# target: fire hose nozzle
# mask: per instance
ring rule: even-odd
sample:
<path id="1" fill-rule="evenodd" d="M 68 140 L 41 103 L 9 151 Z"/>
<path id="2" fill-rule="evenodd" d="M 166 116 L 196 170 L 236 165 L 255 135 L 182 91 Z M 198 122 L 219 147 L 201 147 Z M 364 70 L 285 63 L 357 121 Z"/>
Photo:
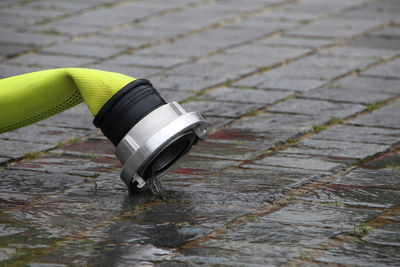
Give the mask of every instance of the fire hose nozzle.
<path id="1" fill-rule="evenodd" d="M 189 152 L 192 147 L 201 139 L 205 139 L 207 130 L 207 124 L 203 117 L 198 112 L 187 112 L 177 102 L 166 103 L 147 80 L 136 80 L 125 87 L 107 102 L 95 118 L 94 122 L 97 127 L 101 128 L 104 134 L 117 146 L 116 155 L 122 164 L 121 178 L 128 188 L 134 191 L 144 187 L 145 183 L 153 176 L 159 177 L 171 168 L 176 161 Z"/>

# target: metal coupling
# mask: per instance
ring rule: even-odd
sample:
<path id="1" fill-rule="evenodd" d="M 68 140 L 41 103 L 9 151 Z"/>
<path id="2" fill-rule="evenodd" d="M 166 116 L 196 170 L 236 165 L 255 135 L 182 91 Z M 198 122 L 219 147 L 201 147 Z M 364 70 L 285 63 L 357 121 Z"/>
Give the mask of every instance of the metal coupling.
<path id="1" fill-rule="evenodd" d="M 129 131 L 117 145 L 116 155 L 123 165 L 121 173 L 121 178 L 128 187 L 143 188 L 151 175 L 155 175 L 160 176 L 172 167 L 175 162 L 189 151 L 193 145 L 197 143 L 199 139 L 206 139 L 207 124 L 203 117 L 198 112 L 186 112 L 177 102 L 173 102 L 162 105 L 145 116 L 136 124 Z"/>

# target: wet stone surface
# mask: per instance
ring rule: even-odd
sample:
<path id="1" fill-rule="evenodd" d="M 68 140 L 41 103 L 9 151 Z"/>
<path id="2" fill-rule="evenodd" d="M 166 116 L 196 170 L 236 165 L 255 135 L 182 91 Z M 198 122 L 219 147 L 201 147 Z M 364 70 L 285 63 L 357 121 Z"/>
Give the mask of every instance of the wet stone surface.
<path id="1" fill-rule="evenodd" d="M 308 201 L 324 202 L 334 206 L 341 206 L 345 205 L 356 206 L 362 206 L 376 208 L 389 208 L 400 204 L 400 193 L 396 190 L 384 190 L 377 188 L 361 186 L 362 185 L 346 186 L 338 184 L 330 184 L 317 190 L 313 190 L 300 197 L 300 199 Z"/>
<path id="2" fill-rule="evenodd" d="M 313 226 L 326 227 L 338 230 L 353 230 L 354 226 L 374 217 L 380 214 L 380 211 L 358 209 L 322 204 L 293 203 L 274 213 L 261 217 L 262 220 L 274 222 L 289 223 Z"/>
<path id="3" fill-rule="evenodd" d="M 240 241 L 245 241 L 257 244 L 265 244 L 285 246 L 293 247 L 297 246 L 304 247 L 311 247 L 326 242 L 331 238 L 337 234 L 336 230 L 321 228 L 286 224 L 282 223 L 274 223 L 276 222 L 267 223 L 258 221 L 256 222 L 250 222 L 246 224 L 235 227 L 221 237 L 231 240 Z"/>
<path id="4" fill-rule="evenodd" d="M 332 170 L 341 166 L 341 164 L 319 158 L 314 158 L 309 156 L 281 154 L 274 154 L 276 155 L 268 156 L 262 160 L 254 161 L 255 164 L 262 165 L 283 167 L 292 168 L 297 168 L 305 170 L 328 171 Z"/>
<path id="5" fill-rule="evenodd" d="M 63 192 L 70 187 L 79 185 L 85 183 L 84 178 L 77 176 L 68 175 L 60 174 L 55 175 L 50 173 L 43 173 L 30 171 L 18 170 L 1 171 L 0 174 L 1 191 L 5 193 L 21 193 L 44 194 L 59 194 Z"/>
<path id="6" fill-rule="evenodd" d="M 400 130 L 394 129 L 388 129 L 371 127 L 351 126 L 337 126 L 330 128 L 315 135 L 311 137 L 311 139 L 322 140 L 329 140 L 349 142 L 366 143 L 382 144 L 386 144 L 390 145 L 398 142 L 399 138 Z"/>
<path id="7" fill-rule="evenodd" d="M 386 106 L 381 109 L 376 110 L 370 114 L 356 119 L 352 121 L 352 124 L 367 126 L 371 126 L 387 128 L 391 128 L 400 129 L 400 117 L 396 115 L 400 109 L 400 102 L 398 102 L 393 104 Z"/>
<path id="8" fill-rule="evenodd" d="M 69 139 L 72 140 L 76 138 L 84 137 L 90 133 L 84 130 L 59 127 L 45 126 L 39 126 L 35 124 L 29 126 L 9 132 L 0 134 L 0 139 L 3 139 L 15 141 L 20 141 L 40 143 L 47 144 L 54 144 L 62 142 Z"/>
<path id="9" fill-rule="evenodd" d="M 245 144 L 220 143 L 212 142 L 206 141 L 208 142 L 201 142 L 197 145 L 195 149 L 192 150 L 192 155 L 196 155 L 199 156 L 212 158 L 240 160 L 245 160 L 250 158 L 254 155 L 260 153 L 253 147 L 249 147 Z"/>
<path id="10" fill-rule="evenodd" d="M 0 140 L 1 151 L 0 152 L 0 156 L 5 156 L 9 158 L 13 158 L 15 159 L 20 158 L 26 155 L 27 154 L 48 150 L 54 147 L 54 145 L 44 144 L 35 143 L 23 141 L 18 141 Z"/>
<path id="11" fill-rule="evenodd" d="M 336 248 L 331 249 L 315 257 L 316 262 L 321 262 L 332 263 L 356 266 L 378 266 L 376 265 L 385 266 L 395 266 L 400 259 L 397 247 L 383 246 L 378 246 L 371 244 L 365 243 L 353 242 L 343 244 Z"/>
<path id="12" fill-rule="evenodd" d="M 175 257 L 176 260 L 192 262 L 205 265 L 211 265 L 246 266 L 259 266 L 278 265 L 283 263 L 290 259 L 298 256 L 299 248 L 292 248 L 277 246 L 273 246 L 266 244 L 257 244 L 245 241 L 212 240 L 202 243 L 200 247 L 195 247 L 184 251 L 182 256 Z"/>
<path id="13" fill-rule="evenodd" d="M 171 170 L 161 177 L 162 191 L 155 196 L 147 187 L 139 193 L 129 193 L 120 176 L 121 166 L 115 156 L 115 148 L 92 123 L 93 118 L 85 103 L 29 127 L 0 134 L 0 266 L 148 266 L 171 267 L 206 266 L 397 266 L 399 261 L 400 190 L 399 121 L 399 28 L 397 22 L 400 11 L 396 0 L 374 1 L 322 1 L 248 0 L 245 5 L 236 0 L 208 1 L 197 0 L 145 1 L 103 0 L 82 1 L 2 0 L 0 6 L 0 78 L 55 67 L 79 66 L 119 72 L 138 78 L 148 78 L 168 101 L 180 101 L 187 111 L 200 111 L 209 123 L 209 139 L 201 142 Z"/>
<path id="14" fill-rule="evenodd" d="M 35 171 L 49 173 L 63 174 L 78 175 L 86 177 L 95 177 L 102 173 L 108 172 L 113 169 L 120 168 L 121 165 L 117 159 L 113 157 L 101 157 L 97 154 L 90 154 L 88 157 L 72 155 L 50 155 L 35 159 L 28 162 L 21 163 L 15 166 L 10 169 Z"/>
<path id="15" fill-rule="evenodd" d="M 317 155 L 327 156 L 338 159 L 342 158 L 346 159 L 347 158 L 359 159 L 367 157 L 378 153 L 383 152 L 390 147 L 387 145 L 371 144 L 361 143 L 357 143 L 345 141 L 336 141 L 320 140 L 308 139 L 288 149 L 286 153 Z"/>

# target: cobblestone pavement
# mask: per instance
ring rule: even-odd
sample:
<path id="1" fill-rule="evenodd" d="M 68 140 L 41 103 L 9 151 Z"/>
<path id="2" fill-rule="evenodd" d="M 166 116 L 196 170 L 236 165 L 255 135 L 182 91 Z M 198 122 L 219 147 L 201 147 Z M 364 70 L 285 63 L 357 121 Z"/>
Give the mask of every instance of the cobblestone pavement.
<path id="1" fill-rule="evenodd" d="M 156 197 L 149 193 L 129 195 L 119 178 L 120 165 L 114 156 L 114 148 L 91 124 L 92 119 L 85 106 L 81 105 L 54 117 L 28 127 L 0 135 L 0 206 L 0 265 L 7 266 L 352 266 L 398 266 L 400 257 L 400 2 L 396 0 L 130 0 L 53 1 L 49 0 L 1 0 L 0 5 L 0 76 L 4 77 L 47 68 L 75 66 L 117 71 L 141 78 L 149 78 L 167 100 L 180 100 L 187 109 L 201 111 L 211 123 L 210 138 L 201 144 L 172 171 L 163 178 L 164 194 Z"/>

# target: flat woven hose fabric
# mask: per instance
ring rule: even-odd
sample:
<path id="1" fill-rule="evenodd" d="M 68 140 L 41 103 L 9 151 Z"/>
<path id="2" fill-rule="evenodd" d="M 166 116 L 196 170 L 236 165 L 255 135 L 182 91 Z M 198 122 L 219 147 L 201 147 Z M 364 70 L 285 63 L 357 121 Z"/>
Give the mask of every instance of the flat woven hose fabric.
<path id="1" fill-rule="evenodd" d="M 125 75 L 117 73 L 98 70 L 77 68 L 61 68 L 41 71 L 0 79 L 0 133 L 26 126 L 54 115 L 85 101 L 93 115 L 96 115 L 106 102 L 117 92 L 129 83 L 135 80 L 135 78 Z"/>

